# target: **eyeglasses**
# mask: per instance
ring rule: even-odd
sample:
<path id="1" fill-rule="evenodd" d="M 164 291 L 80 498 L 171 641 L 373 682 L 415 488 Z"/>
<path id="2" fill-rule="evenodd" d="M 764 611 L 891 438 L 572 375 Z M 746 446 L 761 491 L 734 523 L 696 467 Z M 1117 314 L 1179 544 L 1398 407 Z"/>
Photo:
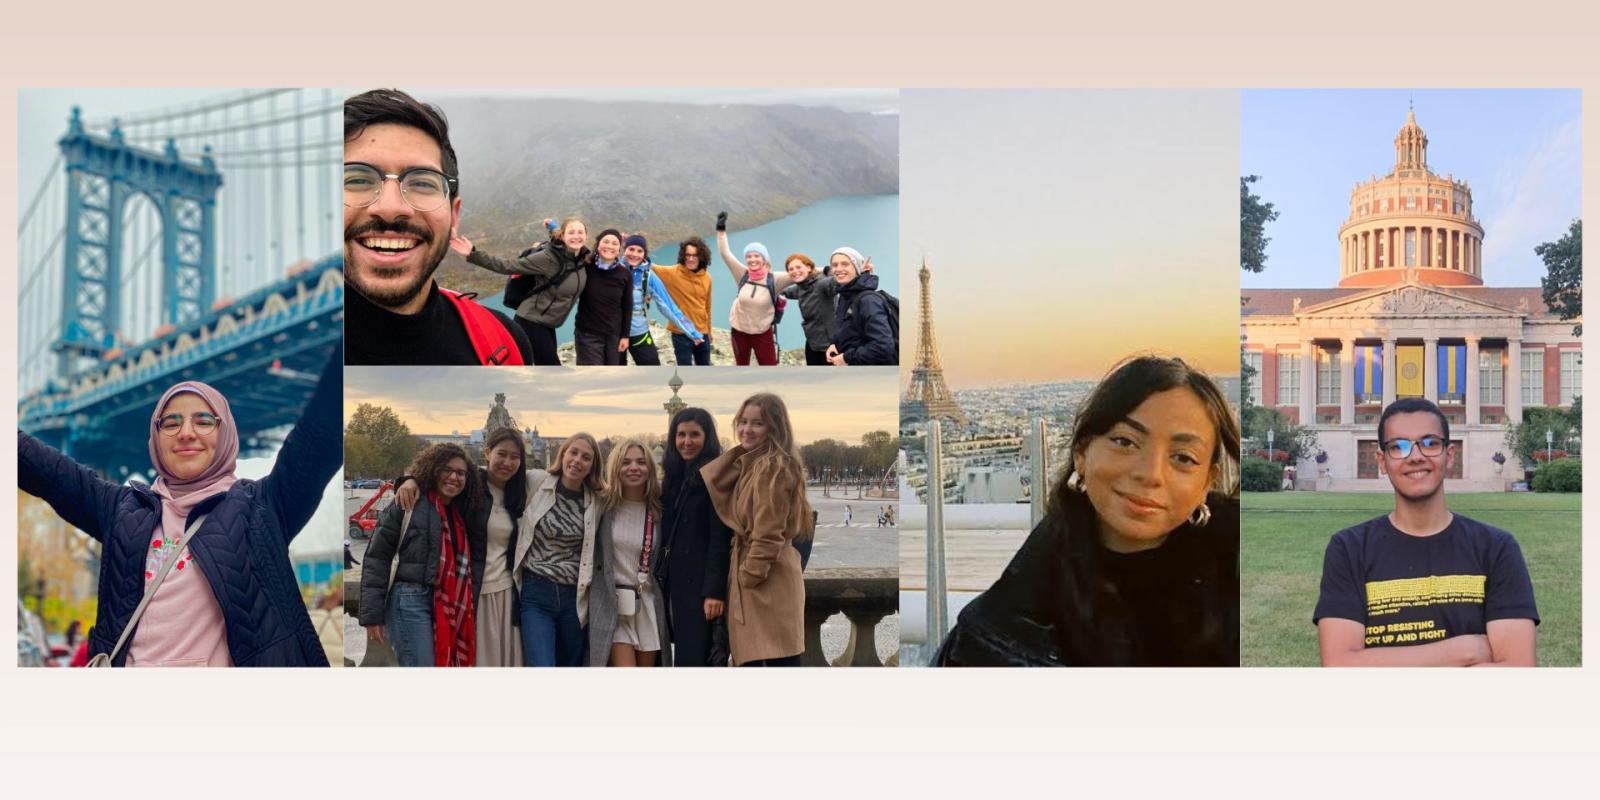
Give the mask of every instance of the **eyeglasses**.
<path id="1" fill-rule="evenodd" d="M 195 434 L 203 436 L 213 433 L 218 427 L 220 423 L 218 417 L 208 412 L 196 412 L 189 417 L 188 421 Z M 160 418 L 156 424 L 158 429 L 162 435 L 170 437 L 177 436 L 181 431 L 185 422 L 183 415 L 174 413 Z"/>
<path id="2" fill-rule="evenodd" d="M 1403 438 L 1392 439 L 1385 444 L 1385 451 L 1389 457 L 1396 459 L 1410 458 L 1414 448 L 1420 449 L 1421 453 L 1426 456 L 1437 456 L 1441 454 L 1447 444 L 1442 438 L 1431 435 L 1427 435 L 1416 441 Z"/>
<path id="3" fill-rule="evenodd" d="M 444 206 L 453 190 L 459 183 L 458 179 L 429 168 L 411 168 L 399 174 L 385 173 L 370 165 L 357 162 L 344 164 L 344 202 L 346 206 L 358 208 L 371 206 L 380 198 L 384 183 L 391 178 L 397 181 L 402 196 L 414 210 L 424 213 L 434 211 Z"/>
<path id="4" fill-rule="evenodd" d="M 442 468 L 440 471 L 440 477 L 452 477 L 464 479 L 467 475 L 467 471 L 448 468 Z"/>

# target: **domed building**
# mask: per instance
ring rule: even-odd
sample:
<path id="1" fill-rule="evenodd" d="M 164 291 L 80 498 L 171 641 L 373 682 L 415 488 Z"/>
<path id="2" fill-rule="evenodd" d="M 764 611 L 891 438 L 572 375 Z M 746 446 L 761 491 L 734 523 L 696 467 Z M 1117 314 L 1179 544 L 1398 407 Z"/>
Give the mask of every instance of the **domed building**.
<path id="1" fill-rule="evenodd" d="M 1250 402 L 1270 407 L 1317 431 L 1320 448 L 1330 456 L 1324 465 L 1304 461 L 1297 470 L 1299 488 L 1317 488 L 1319 473 L 1326 470 L 1320 489 L 1389 491 L 1389 485 L 1377 469 L 1376 423 L 1383 407 L 1401 397 L 1424 397 L 1438 403 L 1448 418 L 1458 457 L 1447 477 L 1450 491 L 1499 491 L 1522 476 L 1504 442 L 1508 422 L 1521 421 L 1524 407 L 1567 407 L 1581 392 L 1581 342 L 1572 332 L 1574 321 L 1563 321 L 1543 303 L 1540 287 L 1487 287 L 1481 247 L 1486 231 L 1473 214 L 1471 186 L 1463 179 L 1435 173 L 1427 161 L 1428 138 L 1411 111 L 1394 141 L 1395 162 L 1388 174 L 1356 184 L 1350 195 L 1349 215 L 1338 228 L 1339 279 L 1335 288 L 1242 289 L 1241 332 L 1246 362 L 1256 369 Z M 1504 469 L 1492 459 L 1498 451 L 1510 462 Z"/>

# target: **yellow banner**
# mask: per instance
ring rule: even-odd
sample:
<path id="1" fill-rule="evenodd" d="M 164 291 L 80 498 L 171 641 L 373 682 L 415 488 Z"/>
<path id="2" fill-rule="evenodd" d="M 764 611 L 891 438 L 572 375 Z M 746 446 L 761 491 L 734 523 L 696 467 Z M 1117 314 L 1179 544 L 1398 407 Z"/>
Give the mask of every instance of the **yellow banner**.
<path id="1" fill-rule="evenodd" d="M 1424 395 L 1424 345 L 1401 345 L 1396 347 L 1396 397 L 1420 397 Z"/>

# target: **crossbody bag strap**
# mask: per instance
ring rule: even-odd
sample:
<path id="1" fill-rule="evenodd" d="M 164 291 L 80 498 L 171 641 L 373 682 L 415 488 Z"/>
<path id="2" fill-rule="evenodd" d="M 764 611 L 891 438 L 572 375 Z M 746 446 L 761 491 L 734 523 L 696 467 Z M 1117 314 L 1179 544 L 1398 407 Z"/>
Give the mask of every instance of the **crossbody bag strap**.
<path id="1" fill-rule="evenodd" d="M 107 660 L 114 660 L 119 653 L 158 589 L 175 564 L 180 560 L 181 552 L 209 514 L 201 514 L 184 533 L 182 546 L 176 549 L 173 556 L 161 569 L 145 592 L 129 621 L 123 629 L 114 647 L 107 656 Z"/>
<path id="2" fill-rule="evenodd" d="M 388 590 L 392 591 L 400 559 L 400 552 L 407 533 L 414 508 L 404 512 L 400 530 L 393 558 L 391 562 L 388 585 Z M 422 502 L 425 498 L 419 497 L 417 502 Z"/>

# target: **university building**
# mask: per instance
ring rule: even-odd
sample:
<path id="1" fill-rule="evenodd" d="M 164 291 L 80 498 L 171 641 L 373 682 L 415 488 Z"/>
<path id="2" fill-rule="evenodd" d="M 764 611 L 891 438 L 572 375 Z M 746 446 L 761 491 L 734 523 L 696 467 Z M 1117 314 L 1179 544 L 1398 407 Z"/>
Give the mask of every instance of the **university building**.
<path id="1" fill-rule="evenodd" d="M 1438 403 L 1447 415 L 1458 457 L 1446 480 L 1449 491 L 1500 491 L 1523 474 L 1504 441 L 1508 423 L 1521 421 L 1524 408 L 1536 406 L 1567 407 L 1581 392 L 1581 343 L 1573 334 L 1574 321 L 1563 321 L 1542 302 L 1540 287 L 1490 287 L 1483 282 L 1494 266 L 1482 264 L 1483 226 L 1473 215 L 1471 188 L 1465 180 L 1432 172 L 1427 161 L 1428 139 L 1411 112 L 1396 138 L 1393 170 L 1358 185 L 1351 192 L 1349 216 L 1338 229 L 1339 280 L 1335 288 L 1242 290 L 1241 332 L 1246 362 L 1256 370 L 1250 399 L 1316 431 L 1326 464 L 1304 461 L 1296 469 L 1298 488 L 1389 491 L 1376 463 L 1376 422 L 1383 407 L 1401 397 L 1424 397 Z M 1498 451 L 1507 459 L 1503 468 L 1492 459 Z M 1565 232 L 1565 221 L 1551 230 Z"/>

